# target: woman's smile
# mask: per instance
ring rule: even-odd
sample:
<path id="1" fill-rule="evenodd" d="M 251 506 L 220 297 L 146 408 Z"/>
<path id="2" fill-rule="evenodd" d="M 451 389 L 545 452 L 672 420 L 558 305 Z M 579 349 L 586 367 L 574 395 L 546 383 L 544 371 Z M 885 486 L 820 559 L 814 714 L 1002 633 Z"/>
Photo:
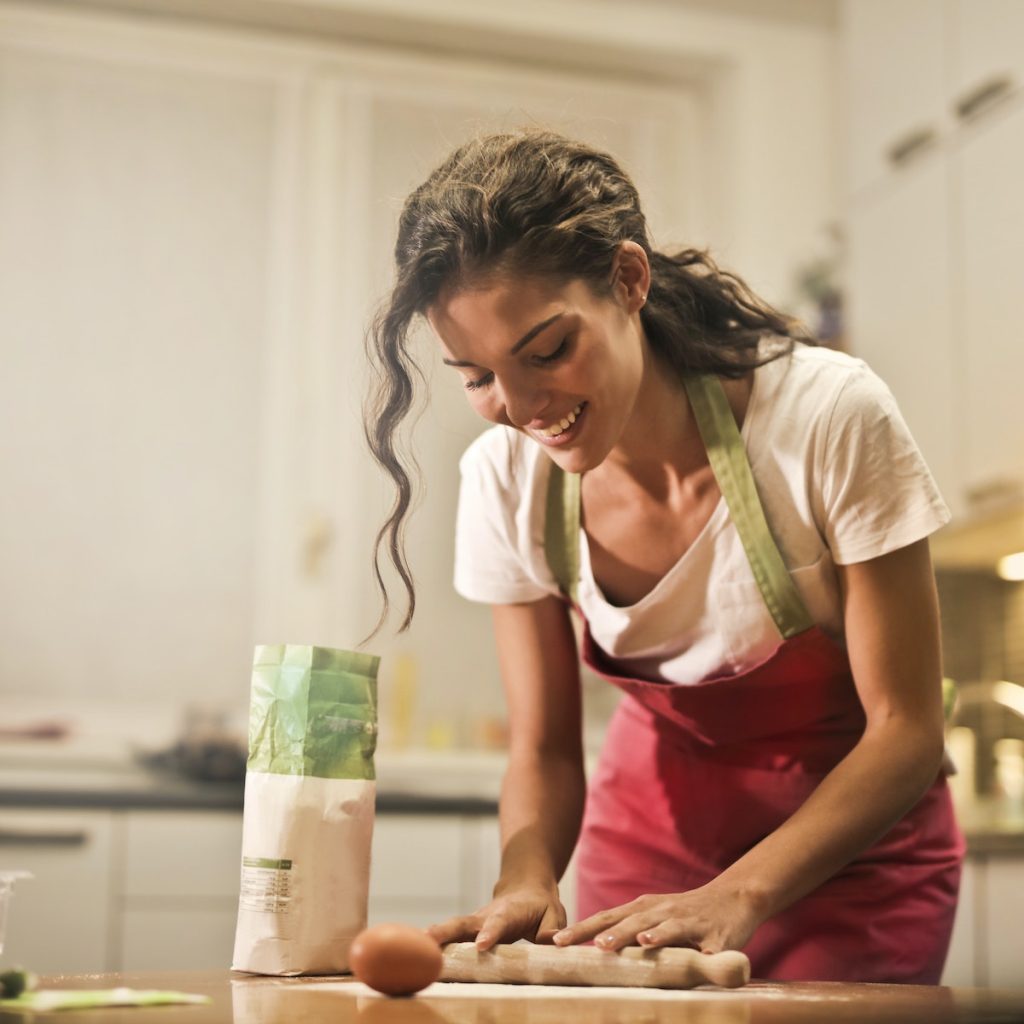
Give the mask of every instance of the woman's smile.
<path id="1" fill-rule="evenodd" d="M 531 436 L 546 446 L 555 447 L 566 445 L 576 438 L 582 428 L 581 419 L 588 403 L 582 402 L 569 411 L 564 417 L 544 428 L 527 428 Z"/>

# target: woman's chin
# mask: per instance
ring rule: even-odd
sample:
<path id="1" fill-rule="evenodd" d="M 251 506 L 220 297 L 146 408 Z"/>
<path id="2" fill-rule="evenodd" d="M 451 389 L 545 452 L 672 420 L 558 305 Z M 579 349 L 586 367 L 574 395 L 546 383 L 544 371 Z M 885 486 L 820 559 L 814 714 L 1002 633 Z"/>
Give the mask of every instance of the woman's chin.
<path id="1" fill-rule="evenodd" d="M 566 473 L 582 474 L 595 468 L 603 460 L 594 458 L 592 453 L 580 448 L 553 449 L 545 448 L 547 456 Z"/>

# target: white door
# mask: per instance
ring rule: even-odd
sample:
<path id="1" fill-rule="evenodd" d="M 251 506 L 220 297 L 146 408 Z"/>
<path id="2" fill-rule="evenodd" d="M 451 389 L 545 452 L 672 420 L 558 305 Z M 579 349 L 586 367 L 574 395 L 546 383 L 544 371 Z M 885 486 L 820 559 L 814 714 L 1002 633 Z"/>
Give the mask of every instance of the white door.
<path id="1" fill-rule="evenodd" d="M 0 224 L 0 346 L 5 395 L 0 407 L 0 603 L 3 619 L 0 676 L 12 692 L 174 702 L 232 699 L 245 705 L 252 646 L 268 462 L 270 349 L 280 276 L 271 257 L 279 213 L 282 92 L 256 58 L 199 37 L 75 18 L 33 18 L 0 11 Z"/>
<path id="2" fill-rule="evenodd" d="M 387 296 L 397 221 L 403 199 L 455 145 L 476 133 L 538 123 L 565 130 L 613 151 L 637 180 L 660 245 L 685 244 L 702 194 L 696 156 L 693 100 L 683 91 L 600 81 L 581 75 L 543 75 L 532 69 L 391 58 L 387 67 L 350 64 L 319 84 L 316 130 L 325 167 L 336 169 L 312 182 L 315 207 L 323 211 L 316 243 L 319 261 L 310 281 L 312 315 L 319 318 L 312 345 L 321 386 L 316 404 L 318 458 L 310 487 L 319 501 L 316 519 L 326 525 L 333 544 L 322 573 L 309 577 L 298 592 L 302 615 L 328 643 L 345 646 L 370 630 L 379 607 L 368 569 L 372 542 L 392 500 L 390 485 L 370 458 L 362 438 L 362 403 L 369 383 L 361 342 L 376 304 Z M 469 442 L 488 425 L 470 410 L 456 374 L 441 365 L 434 341 L 418 329 L 411 349 L 426 372 L 429 401 L 411 436 L 427 489 L 423 504 L 411 518 L 406 544 L 416 578 L 419 601 L 412 629 L 398 638 L 386 631 L 373 640 L 372 649 L 381 656 L 382 745 L 392 740 L 390 709 L 397 666 L 404 665 L 421 729 L 411 742 L 472 743 L 475 722 L 503 707 L 487 609 L 458 598 L 451 585 L 459 458 Z M 392 596 L 402 605 L 397 578 L 389 573 Z"/>

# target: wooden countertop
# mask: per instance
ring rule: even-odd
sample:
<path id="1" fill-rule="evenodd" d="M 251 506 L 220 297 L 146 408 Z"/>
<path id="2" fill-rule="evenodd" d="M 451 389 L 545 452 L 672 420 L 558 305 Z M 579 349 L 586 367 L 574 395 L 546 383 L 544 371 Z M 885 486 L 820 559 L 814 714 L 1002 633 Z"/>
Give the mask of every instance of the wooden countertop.
<path id="1" fill-rule="evenodd" d="M 255 977 L 223 971 L 70 975 L 44 979 L 42 985 L 49 988 L 111 988 L 121 986 L 178 990 L 211 996 L 211 1005 L 83 1011 L 87 1024 L 315 1024 L 544 1024 L 649 1024 L 698 1022 L 702 1024 L 799 1024 L 818 1020 L 832 1024 L 855 1021 L 933 1024 L 1024 1021 L 1024 989 L 1018 991 L 861 984 L 756 982 L 737 990 L 702 989 L 685 992 L 609 989 L 546 989 L 536 986 L 480 986 L 440 983 L 410 999 L 390 999 L 376 995 L 352 979 L 290 979 Z M 0 1022 L 28 1021 L 28 1017 L 0 1011 Z"/>

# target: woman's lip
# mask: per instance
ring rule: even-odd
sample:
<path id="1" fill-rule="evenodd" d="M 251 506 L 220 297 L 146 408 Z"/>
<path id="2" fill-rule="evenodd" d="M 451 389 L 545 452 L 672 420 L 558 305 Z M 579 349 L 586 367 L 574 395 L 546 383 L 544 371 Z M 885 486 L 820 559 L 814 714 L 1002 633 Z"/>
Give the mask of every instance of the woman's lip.
<path id="1" fill-rule="evenodd" d="M 588 406 L 588 402 L 581 402 L 579 406 L 579 411 L 576 415 L 575 421 L 567 428 L 557 435 L 553 436 L 547 435 L 537 431 L 531 431 L 532 435 L 541 443 L 548 446 L 558 446 L 566 444 L 574 438 L 578 432 L 580 422 Z"/>

